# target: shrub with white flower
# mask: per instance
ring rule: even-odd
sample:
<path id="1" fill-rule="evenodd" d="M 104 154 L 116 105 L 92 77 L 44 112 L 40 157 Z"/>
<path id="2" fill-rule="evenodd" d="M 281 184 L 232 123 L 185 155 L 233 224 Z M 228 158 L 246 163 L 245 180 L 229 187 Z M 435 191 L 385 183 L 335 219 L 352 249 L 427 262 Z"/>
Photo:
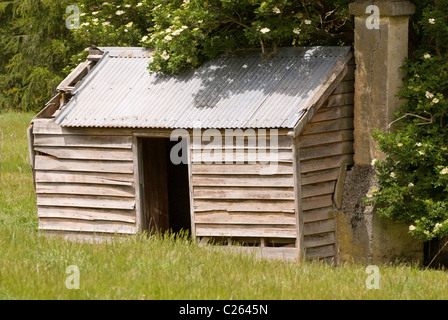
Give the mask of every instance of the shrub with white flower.
<path id="1" fill-rule="evenodd" d="M 148 38 L 143 44 L 156 49 L 153 59 L 149 64 L 149 69 L 154 72 L 176 73 L 186 68 L 199 66 L 207 60 L 220 54 L 242 49 L 260 47 L 264 49 L 266 59 L 270 57 L 270 53 L 280 46 L 336 45 L 351 44 L 353 24 L 351 20 L 344 0 L 332 0 L 328 1 L 318 0 L 309 2 L 266 0 L 244 1 L 212 0 L 208 1 L 192 0 L 176 0 L 172 1 L 160 0 L 151 1 L 154 8 L 152 18 L 154 25 L 148 32 Z M 170 58 L 165 60 L 160 55 L 164 50 L 169 52 Z"/>
<path id="2" fill-rule="evenodd" d="M 378 140 L 380 149 L 386 157 L 376 163 L 379 190 L 372 197 L 366 199 L 366 203 L 376 206 L 380 215 L 408 225 L 410 234 L 423 242 L 448 235 L 448 98 L 448 28 L 447 1 L 430 1 L 414 1 L 420 14 L 413 16 L 413 24 L 420 40 L 415 51 L 410 54 L 412 59 L 407 60 L 404 67 L 407 73 L 398 95 L 402 102 L 401 107 L 396 114 L 396 118 L 389 132 L 375 132 L 374 137 Z"/>

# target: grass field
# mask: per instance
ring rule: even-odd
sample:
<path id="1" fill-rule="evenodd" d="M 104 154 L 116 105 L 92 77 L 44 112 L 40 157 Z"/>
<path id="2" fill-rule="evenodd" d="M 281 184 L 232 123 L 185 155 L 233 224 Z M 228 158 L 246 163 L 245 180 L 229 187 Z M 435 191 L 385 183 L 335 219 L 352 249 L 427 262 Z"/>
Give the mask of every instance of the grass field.
<path id="1" fill-rule="evenodd" d="M 369 290 L 365 287 L 368 275 L 364 266 L 349 265 L 334 267 L 322 264 L 307 262 L 300 265 L 286 262 L 258 260 L 239 254 L 232 254 L 216 249 L 204 249 L 185 237 L 168 236 L 161 238 L 137 236 L 101 244 L 76 243 L 42 236 L 37 232 L 37 213 L 31 173 L 28 162 L 28 152 L 26 130 L 33 114 L 0 113 L 0 299 L 275 299 L 448 299 L 448 272 L 433 270 L 424 271 L 415 266 L 396 265 L 380 266 L 380 290 Z M 66 283 L 72 272 L 66 273 L 67 266 L 76 265 L 79 271 L 79 289 L 67 289 Z"/>

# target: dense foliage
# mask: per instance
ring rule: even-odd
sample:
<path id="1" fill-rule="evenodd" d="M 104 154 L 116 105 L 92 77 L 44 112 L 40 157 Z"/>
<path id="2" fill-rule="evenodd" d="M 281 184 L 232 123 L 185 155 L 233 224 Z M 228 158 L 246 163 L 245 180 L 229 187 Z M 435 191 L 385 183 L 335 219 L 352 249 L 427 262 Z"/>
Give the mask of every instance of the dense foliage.
<path id="1" fill-rule="evenodd" d="M 432 1 L 414 1 L 418 8 L 417 14 L 413 18 L 413 28 L 417 43 L 411 59 L 406 62 L 405 68 L 408 73 L 399 94 L 403 101 L 402 107 L 396 115 L 396 119 L 392 125 L 392 133 L 376 132 L 375 136 L 379 141 L 381 150 L 386 154 L 385 160 L 374 163 L 378 170 L 379 187 L 367 195 L 370 201 L 378 204 L 380 214 L 408 224 L 410 233 L 422 241 L 426 241 L 448 235 L 448 41 L 448 0 Z"/>
<path id="2" fill-rule="evenodd" d="M 176 72 L 186 67 L 197 66 L 206 60 L 226 51 L 261 46 L 268 52 L 277 46 L 315 44 L 350 44 L 353 37 L 351 20 L 347 12 L 349 0 L 292 1 L 288 0 L 207 0 L 172 0 L 139 1 L 135 0 L 119 0 L 106 2 L 97 0 L 60 1 L 44 0 L 0 0 L 0 99 L 0 109 L 40 110 L 55 92 L 56 85 L 86 56 L 85 48 L 91 45 L 102 46 L 147 46 L 157 50 L 154 59 L 149 68 L 154 71 Z M 76 28 L 67 28 L 66 22 L 75 12 L 66 8 L 75 5 L 79 9 L 79 22 Z"/>
<path id="3" fill-rule="evenodd" d="M 55 94 L 55 89 L 62 80 L 86 55 L 85 48 L 91 45 L 102 46 L 138 46 L 142 36 L 152 24 L 152 6 L 130 0 L 120 0 L 109 3 L 101 1 L 89 0 L 81 0 L 76 2 L 79 15 L 79 28 L 67 28 L 66 22 L 75 11 L 66 9 L 74 5 L 73 1 L 65 0 L 58 1 L 48 0 L 12 0 L 0 2 L 0 110 L 10 109 L 17 110 L 38 110 L 44 107 L 45 103 Z"/>
<path id="4" fill-rule="evenodd" d="M 171 1 L 161 0 L 154 0 L 154 25 L 150 30 L 149 34 L 142 39 L 143 44 L 157 49 L 149 69 L 155 71 L 177 72 L 188 66 L 198 66 L 205 60 L 225 52 L 255 47 L 264 49 L 264 58 L 268 58 L 271 52 L 275 52 L 277 46 L 314 45 L 324 44 L 329 45 L 351 44 L 353 37 L 353 31 L 350 17 L 348 13 L 348 4 L 352 0 L 335 0 L 303 1 L 281 0 L 175 0 Z"/>

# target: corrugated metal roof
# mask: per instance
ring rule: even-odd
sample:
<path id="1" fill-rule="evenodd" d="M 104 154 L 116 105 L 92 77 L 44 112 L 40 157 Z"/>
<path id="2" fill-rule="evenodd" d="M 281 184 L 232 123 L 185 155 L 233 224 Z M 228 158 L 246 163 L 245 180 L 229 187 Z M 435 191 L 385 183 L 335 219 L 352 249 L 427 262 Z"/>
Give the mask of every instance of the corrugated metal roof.
<path id="1" fill-rule="evenodd" d="M 316 90 L 332 73 L 338 61 L 347 57 L 350 51 L 350 47 L 313 47 L 309 48 L 281 48 L 276 56 L 263 63 L 259 53 L 249 52 L 236 56 L 223 57 L 211 61 L 196 70 L 172 76 L 151 73 L 147 69 L 150 53 L 141 48 L 102 48 L 105 52 L 100 61 L 73 91 L 74 96 L 54 120 L 57 124 L 68 127 L 119 127 L 144 128 L 294 128 L 305 112 L 304 108 L 309 100 L 316 94 Z"/>

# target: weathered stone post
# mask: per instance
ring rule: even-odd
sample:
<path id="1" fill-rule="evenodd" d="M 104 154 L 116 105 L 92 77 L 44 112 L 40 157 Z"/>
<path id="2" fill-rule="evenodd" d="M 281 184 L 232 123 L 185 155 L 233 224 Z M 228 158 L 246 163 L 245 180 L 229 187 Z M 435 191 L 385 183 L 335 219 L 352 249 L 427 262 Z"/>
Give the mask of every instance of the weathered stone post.
<path id="1" fill-rule="evenodd" d="M 354 50 L 356 66 L 355 81 L 355 113 L 354 117 L 355 151 L 355 166 L 347 173 L 344 185 L 342 208 L 338 216 L 339 261 L 353 260 L 368 263 L 386 263 L 398 259 L 420 261 L 423 257 L 423 246 L 411 238 L 406 226 L 396 224 L 386 219 L 378 217 L 375 208 L 362 206 L 362 200 L 375 185 L 374 172 L 371 161 L 385 157 L 377 148 L 378 144 L 371 135 L 375 130 L 388 131 L 388 126 L 394 119 L 394 112 L 400 107 L 400 100 L 395 96 L 402 81 L 404 74 L 401 68 L 408 53 L 409 17 L 415 12 L 415 6 L 408 1 L 358 1 L 350 4 L 350 13 L 355 16 L 355 41 Z"/>

